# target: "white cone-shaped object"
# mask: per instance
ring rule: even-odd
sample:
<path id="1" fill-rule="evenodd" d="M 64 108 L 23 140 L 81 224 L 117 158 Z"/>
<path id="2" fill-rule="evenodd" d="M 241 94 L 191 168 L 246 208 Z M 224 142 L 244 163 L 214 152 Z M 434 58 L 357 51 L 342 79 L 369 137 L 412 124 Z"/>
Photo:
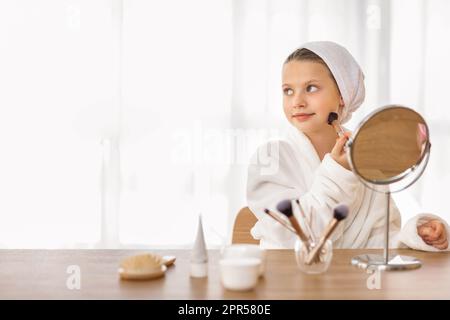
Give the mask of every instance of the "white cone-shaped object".
<path id="1" fill-rule="evenodd" d="M 208 261 L 206 245 L 205 242 L 201 216 L 200 214 L 196 238 L 191 254 L 190 267 L 191 265 L 190 271 L 191 277 L 206 277 L 208 272 Z"/>

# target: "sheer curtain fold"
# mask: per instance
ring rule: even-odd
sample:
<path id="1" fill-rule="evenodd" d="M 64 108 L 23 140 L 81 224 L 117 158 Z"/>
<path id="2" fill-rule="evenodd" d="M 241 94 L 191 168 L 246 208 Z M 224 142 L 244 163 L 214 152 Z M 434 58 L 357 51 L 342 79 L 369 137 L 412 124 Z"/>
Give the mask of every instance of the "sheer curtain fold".
<path id="1" fill-rule="evenodd" d="M 4 196 L 0 202 L 0 247 L 189 247 L 194 239 L 198 214 L 202 214 L 208 243 L 214 248 L 230 240 L 235 213 L 246 204 L 245 194 L 247 167 L 251 155 L 258 145 L 282 134 L 288 125 L 282 112 L 281 69 L 286 56 L 305 41 L 330 40 L 346 46 L 361 65 L 366 77 L 366 100 L 348 125 L 353 129 L 368 112 L 388 103 L 405 104 L 421 112 L 429 122 L 433 147 L 429 165 L 423 177 L 400 201 L 412 212 L 412 198 L 425 210 L 450 219 L 445 192 L 450 181 L 450 171 L 445 169 L 449 159 L 450 116 L 445 107 L 447 78 L 450 73 L 450 44 L 442 38 L 450 32 L 450 3 L 445 0 L 313 0 L 180 0 L 158 1 L 130 0 L 48 0 L 37 2 L 29 0 L 0 1 L 0 149 L 0 191 Z"/>

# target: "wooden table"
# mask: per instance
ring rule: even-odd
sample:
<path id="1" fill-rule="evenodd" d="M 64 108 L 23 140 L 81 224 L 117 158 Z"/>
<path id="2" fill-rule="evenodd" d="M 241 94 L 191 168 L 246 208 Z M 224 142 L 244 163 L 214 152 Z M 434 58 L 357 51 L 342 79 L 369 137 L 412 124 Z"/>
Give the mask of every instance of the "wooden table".
<path id="1" fill-rule="evenodd" d="M 189 250 L 154 250 L 150 252 L 165 255 L 169 254 L 177 257 L 175 265 L 169 268 L 163 278 L 145 282 L 120 281 L 117 271 L 120 260 L 129 255 L 144 252 L 127 250 L 0 250 L 0 299 L 450 299 L 450 252 L 430 253 L 408 250 L 395 250 L 391 252 L 415 256 L 423 261 L 423 265 L 420 269 L 409 271 L 381 272 L 381 289 L 368 290 L 367 280 L 371 275 L 350 264 L 351 256 L 363 253 L 381 253 L 380 250 L 347 250 L 334 250 L 333 261 L 328 271 L 321 275 L 305 275 L 296 266 L 293 250 L 269 250 L 265 276 L 259 282 L 255 290 L 248 292 L 235 292 L 224 290 L 220 282 L 218 261 L 219 251 L 209 251 L 209 276 L 205 279 L 194 279 L 189 277 Z M 69 290 L 65 284 L 69 276 L 66 268 L 71 265 L 79 265 L 81 272 L 81 290 Z"/>

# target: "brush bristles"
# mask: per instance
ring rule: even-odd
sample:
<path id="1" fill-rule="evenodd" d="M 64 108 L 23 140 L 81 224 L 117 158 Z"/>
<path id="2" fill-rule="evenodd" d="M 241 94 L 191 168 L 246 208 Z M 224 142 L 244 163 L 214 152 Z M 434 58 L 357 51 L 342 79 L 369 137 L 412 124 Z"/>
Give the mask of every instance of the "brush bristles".
<path id="1" fill-rule="evenodd" d="M 124 270 L 140 270 L 149 269 L 160 268 L 163 263 L 162 259 L 159 255 L 153 254 L 140 254 L 123 259 L 120 265 Z"/>
<path id="2" fill-rule="evenodd" d="M 277 210 L 279 211 L 289 218 L 290 217 L 293 215 L 291 200 L 283 200 L 277 204 Z"/>
<path id="3" fill-rule="evenodd" d="M 349 210 L 348 206 L 344 204 L 341 204 L 334 208 L 333 213 L 334 218 L 339 221 L 343 220 L 344 219 L 348 216 Z"/>
<path id="4" fill-rule="evenodd" d="M 338 119 L 338 114 L 334 112 L 330 112 L 328 118 L 327 122 L 328 122 L 329 125 L 332 125 L 332 122 Z"/>

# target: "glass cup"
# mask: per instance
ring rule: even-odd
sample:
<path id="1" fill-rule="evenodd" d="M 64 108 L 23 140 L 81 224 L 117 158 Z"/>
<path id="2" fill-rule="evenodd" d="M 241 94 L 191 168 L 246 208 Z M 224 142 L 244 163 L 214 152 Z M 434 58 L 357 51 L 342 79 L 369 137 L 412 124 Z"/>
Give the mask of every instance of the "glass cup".
<path id="1" fill-rule="evenodd" d="M 333 245 L 332 240 L 328 239 L 323 246 L 317 260 L 312 262 L 311 264 L 307 264 L 306 262 L 308 254 L 308 249 L 310 250 L 314 247 L 314 243 L 310 244 L 309 242 L 305 243 L 298 238 L 295 244 L 295 255 L 298 268 L 304 272 L 308 274 L 318 274 L 326 272 L 331 262 L 333 254 Z M 308 248 L 310 245 L 311 249 Z"/>

